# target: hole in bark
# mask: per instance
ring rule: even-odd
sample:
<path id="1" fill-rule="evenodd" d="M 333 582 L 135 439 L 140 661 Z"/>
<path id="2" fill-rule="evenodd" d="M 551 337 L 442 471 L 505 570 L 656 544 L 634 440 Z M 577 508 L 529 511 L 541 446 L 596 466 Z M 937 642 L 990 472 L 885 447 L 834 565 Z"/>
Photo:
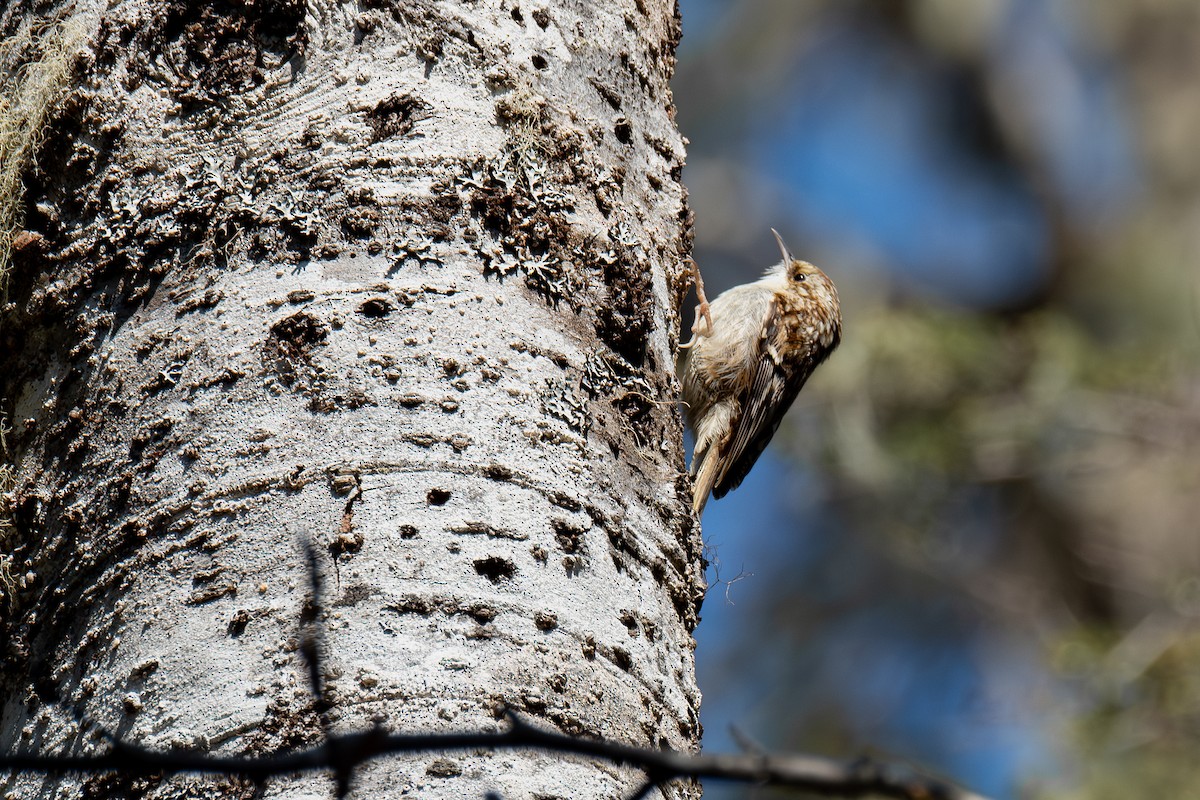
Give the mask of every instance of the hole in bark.
<path id="1" fill-rule="evenodd" d="M 632 659 L 630 653 L 623 648 L 617 646 L 612 648 L 612 660 L 618 667 L 624 671 L 629 671 L 632 666 Z"/>
<path id="2" fill-rule="evenodd" d="M 539 54 L 536 54 L 532 57 L 531 61 L 534 67 L 539 70 L 545 70 L 548 66 L 547 60 Z"/>
<path id="3" fill-rule="evenodd" d="M 511 12 L 512 19 L 520 24 L 524 25 L 524 18 L 522 13 L 519 7 L 514 7 Z"/>
<path id="4" fill-rule="evenodd" d="M 241 635 L 245 630 L 250 620 L 250 614 L 248 610 L 242 609 L 235 612 L 227 626 L 227 634 L 234 637 Z"/>
<path id="5" fill-rule="evenodd" d="M 627 145 L 631 144 L 633 136 L 632 128 L 631 124 L 627 118 L 621 117 L 616 122 L 614 129 L 616 137 L 621 143 Z"/>
<path id="6" fill-rule="evenodd" d="M 426 499 L 428 504 L 439 506 L 443 505 L 450 499 L 451 495 L 450 491 L 438 488 L 432 488 L 427 493 Z"/>
<path id="7" fill-rule="evenodd" d="M 515 574 L 516 568 L 512 561 L 498 556 L 491 556 L 486 558 L 474 560 L 473 565 L 476 572 L 494 583 L 510 578 Z"/>
<path id="8" fill-rule="evenodd" d="M 417 537 L 419 533 L 418 529 L 411 525 L 401 525 L 398 531 L 401 539 L 413 539 Z"/>
<path id="9" fill-rule="evenodd" d="M 363 302 L 358 311 L 363 315 L 370 318 L 382 318 L 387 316 L 393 311 L 393 306 L 387 301 L 381 298 L 373 298 Z"/>

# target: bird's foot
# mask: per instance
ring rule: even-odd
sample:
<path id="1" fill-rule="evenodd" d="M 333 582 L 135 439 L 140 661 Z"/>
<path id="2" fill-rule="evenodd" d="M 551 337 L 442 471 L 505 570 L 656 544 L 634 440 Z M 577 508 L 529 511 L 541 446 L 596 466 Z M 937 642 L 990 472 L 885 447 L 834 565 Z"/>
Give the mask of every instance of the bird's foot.
<path id="1" fill-rule="evenodd" d="M 695 310 L 695 319 L 691 328 L 692 336 L 686 343 L 680 345 L 680 349 L 689 349 L 695 345 L 699 336 L 711 336 L 714 330 L 710 307 L 705 294 L 701 274 L 695 260 L 688 258 L 689 268 L 697 294 L 698 304 Z M 705 323 L 705 329 L 701 328 L 701 318 Z"/>

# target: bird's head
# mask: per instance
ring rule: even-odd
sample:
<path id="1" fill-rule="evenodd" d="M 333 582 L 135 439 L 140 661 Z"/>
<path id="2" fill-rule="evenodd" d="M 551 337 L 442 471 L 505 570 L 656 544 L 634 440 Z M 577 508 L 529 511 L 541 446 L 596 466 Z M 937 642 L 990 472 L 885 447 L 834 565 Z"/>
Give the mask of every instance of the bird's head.
<path id="1" fill-rule="evenodd" d="M 791 254 L 779 233 L 775 229 L 771 229 L 779 247 L 783 260 L 771 270 L 782 277 L 786 283 L 787 290 L 809 299 L 824 311 L 826 315 L 840 324 L 840 303 L 836 288 L 833 283 L 823 271 L 811 263 L 797 259 Z"/>

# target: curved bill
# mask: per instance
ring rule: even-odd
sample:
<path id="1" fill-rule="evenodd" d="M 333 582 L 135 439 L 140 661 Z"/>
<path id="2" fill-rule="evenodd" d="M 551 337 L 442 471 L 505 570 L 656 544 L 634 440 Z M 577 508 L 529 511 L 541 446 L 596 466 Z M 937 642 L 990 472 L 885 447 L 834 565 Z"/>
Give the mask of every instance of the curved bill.
<path id="1" fill-rule="evenodd" d="M 783 258 L 785 262 L 790 262 L 794 259 L 783 240 L 780 234 L 773 228 L 770 229 L 776 240 Z"/>

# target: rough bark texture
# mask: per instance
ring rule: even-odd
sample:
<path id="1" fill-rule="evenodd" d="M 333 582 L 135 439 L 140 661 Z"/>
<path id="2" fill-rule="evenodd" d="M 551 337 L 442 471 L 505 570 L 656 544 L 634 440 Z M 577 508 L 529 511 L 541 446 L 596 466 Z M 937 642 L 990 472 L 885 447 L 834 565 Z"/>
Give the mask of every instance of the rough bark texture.
<path id="1" fill-rule="evenodd" d="M 55 693 L 119 734 L 152 745 L 257 753 L 316 741 L 321 733 L 295 647 L 305 581 L 297 537 L 318 542 L 328 591 L 326 665 L 335 729 L 358 728 L 377 720 L 396 730 L 489 729 L 505 704 L 572 734 L 693 750 L 699 737 L 691 635 L 703 589 L 699 537 L 688 512 L 673 368 L 675 304 L 689 235 L 669 83 L 680 24 L 673 0 L 518 2 L 511 0 L 365 0 L 73 3 L 94 31 L 74 66 L 76 77 L 26 178 L 28 219 L 0 329 L 0 400 L 15 429 L 7 438 L 17 481 L 5 504 L 15 527 L 5 547 L 20 589 L 5 607 L 2 748 L 88 748 L 68 714 L 38 698 Z M 357 797 L 444 797 L 617 797 L 636 781 L 630 771 L 547 754 L 468 753 L 376 763 L 357 776 Z M 257 790 L 230 779 L 10 778 L 0 782 L 15 797 L 251 797 Z M 311 775 L 267 786 L 265 797 L 329 796 L 328 779 Z M 27 1 L 1 12 L 0 36 L 11 33 L 46 4 Z"/>

